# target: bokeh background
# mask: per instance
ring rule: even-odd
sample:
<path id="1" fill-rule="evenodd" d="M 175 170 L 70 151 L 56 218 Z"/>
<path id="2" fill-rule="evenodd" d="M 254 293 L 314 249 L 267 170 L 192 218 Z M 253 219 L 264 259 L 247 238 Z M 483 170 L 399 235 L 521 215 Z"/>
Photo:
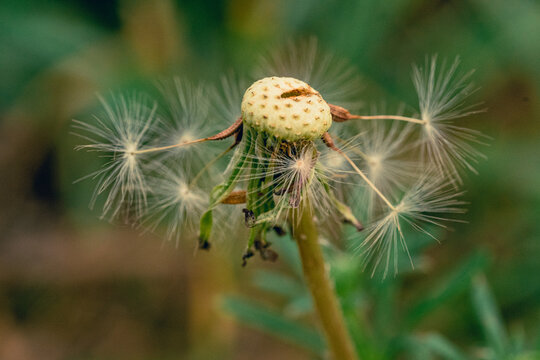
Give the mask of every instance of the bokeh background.
<path id="1" fill-rule="evenodd" d="M 90 182 L 72 183 L 99 165 L 93 157 L 73 149 L 81 141 L 70 133 L 71 119 L 88 120 L 98 106 L 96 93 L 149 88 L 155 80 L 177 75 L 196 81 L 215 82 L 230 71 L 248 75 L 260 54 L 289 40 L 315 36 L 323 48 L 349 60 L 363 77 L 363 103 L 416 104 L 416 96 L 410 78 L 411 63 L 422 63 L 426 55 L 462 59 L 462 69 L 476 69 L 474 79 L 481 89 L 473 96 L 489 110 L 467 120 L 467 125 L 493 137 L 483 151 L 489 158 L 478 165 L 479 174 L 466 177 L 467 222 L 442 235 L 442 243 L 423 246 L 423 267 L 384 281 L 370 279 L 347 254 L 332 260 L 339 293 L 355 316 L 349 318 L 365 358 L 441 359 L 484 358 L 537 358 L 540 347 L 540 86 L 540 3 L 531 0 L 291 1 L 217 1 L 110 1 L 68 0 L 45 1 L 13 0 L 0 3 L 0 359 L 318 359 L 321 345 L 290 244 L 283 244 L 281 262 L 269 265 L 255 258 L 246 269 L 239 266 L 243 242 L 236 238 L 209 253 L 195 253 L 192 239 L 176 246 L 150 234 L 99 220 L 99 213 L 88 208 L 94 184 Z"/>

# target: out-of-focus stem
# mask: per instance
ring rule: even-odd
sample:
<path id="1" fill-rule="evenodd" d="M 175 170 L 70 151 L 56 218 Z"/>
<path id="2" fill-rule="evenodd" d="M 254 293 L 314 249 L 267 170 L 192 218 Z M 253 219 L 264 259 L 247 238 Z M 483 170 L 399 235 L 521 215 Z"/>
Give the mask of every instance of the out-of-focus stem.
<path id="1" fill-rule="evenodd" d="M 297 243 L 299 250 L 305 279 L 314 301 L 315 307 L 325 334 L 328 346 L 334 360 L 358 360 L 353 343 L 346 327 L 343 313 L 335 293 L 334 287 L 329 277 L 323 255 L 322 250 L 318 241 L 318 232 L 313 220 L 313 213 L 306 205 L 298 221 L 293 220 L 293 236 Z"/>

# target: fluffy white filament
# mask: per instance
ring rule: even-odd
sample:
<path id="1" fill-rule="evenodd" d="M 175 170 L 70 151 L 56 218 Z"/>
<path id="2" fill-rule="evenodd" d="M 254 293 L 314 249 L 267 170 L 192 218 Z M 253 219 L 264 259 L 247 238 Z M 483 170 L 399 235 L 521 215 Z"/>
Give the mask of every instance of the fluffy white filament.
<path id="1" fill-rule="evenodd" d="M 108 192 L 103 208 L 103 217 L 115 217 L 124 206 L 134 208 L 136 217 L 142 213 L 146 203 L 147 184 L 144 178 L 140 156 L 136 152 L 144 148 L 151 138 L 150 130 L 155 120 L 156 104 L 150 104 L 141 96 L 134 95 L 132 96 L 118 96 L 109 103 L 100 97 L 105 112 L 104 116 L 95 118 L 96 124 L 85 123 L 75 120 L 75 128 L 80 132 L 76 134 L 87 140 L 90 144 L 78 146 L 78 149 L 85 149 L 102 153 L 107 160 L 101 168 L 83 178 L 97 179 L 98 182 L 91 203 L 93 207 L 98 195 Z"/>
<path id="2" fill-rule="evenodd" d="M 479 112 L 476 105 L 468 105 L 464 102 L 476 89 L 470 81 L 471 72 L 462 75 L 457 72 L 459 61 L 458 57 L 449 67 L 444 60 L 438 69 L 436 55 L 430 59 L 426 58 L 424 67 L 414 66 L 413 71 L 413 81 L 418 94 L 421 119 L 426 123 L 422 127 L 422 154 L 425 162 L 434 163 L 441 174 L 449 177 L 457 186 L 463 182 L 459 170 L 466 169 L 476 173 L 474 166 L 480 157 L 484 157 L 473 145 L 474 143 L 481 144 L 481 139 L 486 137 L 477 131 L 455 125 L 454 120 Z"/>

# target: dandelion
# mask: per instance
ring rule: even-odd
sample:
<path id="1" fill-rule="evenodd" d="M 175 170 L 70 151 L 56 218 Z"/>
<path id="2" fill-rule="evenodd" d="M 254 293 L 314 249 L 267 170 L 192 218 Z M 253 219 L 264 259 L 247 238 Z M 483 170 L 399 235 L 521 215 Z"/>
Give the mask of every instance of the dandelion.
<path id="1" fill-rule="evenodd" d="M 104 211 L 116 214 L 120 204 L 138 204 L 140 214 L 150 192 L 154 200 L 160 194 L 163 199 L 150 209 L 157 213 L 167 213 L 167 208 L 177 209 L 178 203 L 183 210 L 174 223 L 183 223 L 186 212 L 200 213 L 200 206 L 190 207 L 187 197 L 181 198 L 175 190 L 179 182 L 184 184 L 187 178 L 180 173 L 164 172 L 163 167 L 178 167 L 185 173 L 196 173 L 189 189 L 201 205 L 199 189 L 211 177 L 212 166 L 234 148 L 235 154 L 229 163 L 225 182 L 212 190 L 200 222 L 199 247 L 208 249 L 212 235 L 213 212 L 221 203 L 236 204 L 244 203 L 245 224 L 251 229 L 243 260 L 260 244 L 267 247 L 266 233 L 277 226 L 282 227 L 288 222 L 298 222 L 306 210 L 320 218 L 336 216 L 362 230 L 362 224 L 343 200 L 351 186 L 362 185 L 364 189 L 361 200 L 368 223 L 373 217 L 388 213 L 401 214 L 399 205 L 392 202 L 396 194 L 405 191 L 422 170 L 422 164 L 431 162 L 438 171 L 437 177 L 456 184 L 458 162 L 466 157 L 456 155 L 466 151 L 473 158 L 475 154 L 461 133 L 461 142 L 451 137 L 458 131 L 446 121 L 474 112 L 463 104 L 463 99 L 473 88 L 466 84 L 467 76 L 452 82 L 457 66 L 456 61 L 444 75 L 437 76 L 434 57 L 427 73 L 415 67 L 414 78 L 420 101 L 420 119 L 399 115 L 354 115 L 341 106 L 327 102 L 320 92 L 304 81 L 291 77 L 267 77 L 253 83 L 244 93 L 239 112 L 230 105 L 239 99 L 240 90 L 226 78 L 222 81 L 223 92 L 229 95 L 220 104 L 226 117 L 239 115 L 229 128 L 210 136 L 212 117 L 209 110 L 210 93 L 176 79 L 171 83 L 161 85 L 168 111 L 159 110 L 159 126 L 152 126 L 153 135 L 166 142 L 154 142 L 152 147 L 148 146 L 148 130 L 154 121 L 156 109 L 144 114 L 144 106 L 129 106 L 123 99 L 115 111 L 105 106 L 113 128 L 109 128 L 100 120 L 97 126 L 77 122 L 78 126 L 110 141 L 106 144 L 95 141 L 85 148 L 113 153 L 113 162 L 93 175 L 103 177 L 96 191 L 96 196 L 111 187 Z M 280 62 L 277 56 L 267 65 L 286 72 L 288 65 L 305 78 L 319 79 L 333 58 L 325 58 L 317 69 L 312 58 L 317 52 L 316 44 L 309 42 L 304 49 L 307 54 L 304 64 L 294 53 Z M 330 135 L 329 131 L 333 123 L 354 120 L 398 120 L 389 127 L 374 121 L 364 130 L 352 137 Z M 158 163 L 149 172 L 158 172 L 155 178 L 166 177 L 170 183 L 152 184 L 153 191 L 147 189 L 140 161 L 146 158 Z M 234 143 L 217 156 L 196 144 L 229 138 L 234 137 Z M 420 143 L 411 140 L 414 129 L 421 125 L 423 138 Z M 183 226 L 173 225 L 168 233 L 179 237 Z M 169 217 L 164 215 L 155 217 L 158 223 Z M 398 229 L 396 221 L 388 221 L 385 228 L 392 224 Z M 422 155 L 415 161 L 415 149 Z M 378 245 L 386 236 L 377 236 Z M 165 158 L 154 155 L 166 152 Z M 171 164 L 169 158 L 180 160 Z"/>
<path id="2" fill-rule="evenodd" d="M 187 86 L 176 79 L 166 92 L 167 111 L 121 100 L 114 110 L 104 103 L 109 122 L 98 120 L 98 126 L 77 122 L 77 126 L 96 137 L 88 137 L 92 144 L 81 147 L 106 153 L 112 161 L 91 176 L 101 177 L 95 195 L 110 191 L 103 212 L 115 215 L 122 204 L 129 206 L 149 203 L 145 217 L 153 229 L 166 222 L 166 237 L 177 240 L 192 232 L 199 216 L 198 247 L 208 250 L 216 234 L 214 212 L 224 204 L 241 206 L 249 236 L 242 258 L 243 265 L 257 253 L 264 260 L 275 261 L 278 256 L 272 249 L 266 233 L 289 227 L 298 246 L 305 276 L 334 357 L 340 359 L 356 359 L 339 306 L 326 272 L 316 226 L 331 216 L 353 225 L 363 237 L 358 250 L 364 257 L 365 264 L 375 269 L 384 264 L 384 277 L 392 265 L 396 273 L 399 250 L 408 254 L 404 225 L 434 238 L 424 225 L 445 226 L 450 214 L 461 214 L 460 170 L 472 169 L 480 154 L 473 147 L 481 135 L 474 131 L 453 125 L 453 120 L 475 113 L 464 101 L 474 88 L 468 84 L 469 75 L 456 78 L 457 60 L 447 69 L 444 63 L 437 74 L 436 57 L 426 61 L 426 69 L 414 68 L 413 77 L 420 101 L 420 116 L 352 114 L 346 106 L 351 103 L 349 87 L 358 79 L 344 64 L 332 57 L 317 58 L 318 50 L 312 41 L 298 48 L 290 44 L 287 53 L 268 58 L 259 69 L 272 69 L 241 92 L 227 77 L 222 84 L 224 98 L 218 102 L 215 97 L 220 91 L 208 92 L 202 88 Z M 232 153 L 222 182 L 205 191 L 204 186 L 216 178 L 210 170 Z M 374 121 L 359 133 L 349 136 L 350 131 L 334 131 L 339 124 L 354 120 Z M 209 156 L 202 144 L 232 138 L 221 154 Z M 220 132 L 205 124 L 218 123 L 225 118 L 230 126 Z M 351 190 L 364 188 L 364 196 L 358 200 L 351 197 Z M 149 144 L 150 136 L 169 140 Z M 379 120 L 395 120 L 389 127 Z M 358 219 L 359 209 L 364 210 L 364 219 Z M 413 139 L 418 129 L 421 141 Z M 342 91 L 335 84 L 346 83 Z M 366 229 L 360 220 L 368 220 Z M 217 107 L 222 109 L 215 112 L 208 110 Z"/>

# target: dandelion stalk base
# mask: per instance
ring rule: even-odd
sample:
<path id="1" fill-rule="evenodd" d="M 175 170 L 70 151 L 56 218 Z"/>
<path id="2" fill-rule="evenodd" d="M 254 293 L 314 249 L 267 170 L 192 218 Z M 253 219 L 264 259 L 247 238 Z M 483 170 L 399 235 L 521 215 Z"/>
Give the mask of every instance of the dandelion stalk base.
<path id="1" fill-rule="evenodd" d="M 321 322 L 328 345 L 330 351 L 334 360 L 358 360 L 352 341 L 345 324 L 343 313 L 335 293 L 333 285 L 328 275 L 322 251 L 318 241 L 318 234 L 316 226 L 313 221 L 313 214 L 307 206 L 298 222 L 293 224 L 293 235 L 297 243 L 299 250 L 305 279 L 314 301 L 315 308 Z"/>

